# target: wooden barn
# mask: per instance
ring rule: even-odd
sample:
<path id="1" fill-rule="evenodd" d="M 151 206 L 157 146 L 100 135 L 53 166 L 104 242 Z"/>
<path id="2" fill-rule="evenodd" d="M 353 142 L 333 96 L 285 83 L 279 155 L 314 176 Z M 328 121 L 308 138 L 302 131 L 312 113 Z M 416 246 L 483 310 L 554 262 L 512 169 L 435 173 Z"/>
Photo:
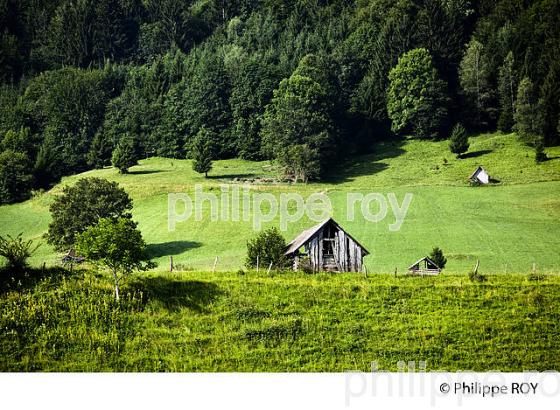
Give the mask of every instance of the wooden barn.
<path id="1" fill-rule="evenodd" d="M 338 224 L 331 217 L 317 225 L 304 231 L 288 244 L 285 255 L 293 259 L 293 268 L 297 271 L 300 258 L 308 256 L 314 272 L 323 271 L 348 272 L 361 272 L 363 264 L 363 257 L 369 254 L 368 250 L 359 243 Z"/>
<path id="2" fill-rule="evenodd" d="M 420 259 L 408 268 L 409 273 L 413 274 L 428 275 L 438 275 L 441 271 L 440 267 L 436 266 L 438 265 L 428 257 L 425 257 Z"/>
<path id="3" fill-rule="evenodd" d="M 473 183 L 486 184 L 490 183 L 490 177 L 486 170 L 481 166 L 477 166 L 479 167 L 469 176 L 469 181 Z"/>

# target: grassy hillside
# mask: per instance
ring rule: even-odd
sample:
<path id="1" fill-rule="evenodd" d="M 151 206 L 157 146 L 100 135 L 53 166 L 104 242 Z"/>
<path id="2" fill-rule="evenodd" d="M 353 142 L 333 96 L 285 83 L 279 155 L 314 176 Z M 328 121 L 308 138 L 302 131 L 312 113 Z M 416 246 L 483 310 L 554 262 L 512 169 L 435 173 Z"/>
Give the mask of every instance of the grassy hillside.
<path id="1" fill-rule="evenodd" d="M 560 370 L 560 277 L 556 275 L 533 280 L 524 275 L 491 275 L 486 283 L 471 283 L 465 276 L 413 277 L 383 275 L 327 274 L 310 275 L 289 273 L 269 277 L 252 272 L 242 275 L 227 273 L 150 273 L 135 277 L 124 288 L 121 304 L 114 303 L 109 282 L 95 274 L 78 272 L 72 277 L 52 275 L 47 279 L 16 284 L 4 282 L 0 303 L 0 371 L 322 371 L 369 370 L 371 362 L 377 361 L 381 370 L 396 370 L 399 361 L 425 361 L 427 370 L 521 371 L 526 370 Z"/>
<path id="2" fill-rule="evenodd" d="M 540 165 L 535 165 L 533 151 L 519 143 L 514 135 L 489 134 L 471 138 L 471 149 L 466 158 L 458 160 L 448 151 L 447 142 L 407 141 L 377 145 L 373 154 L 365 155 L 335 169 L 329 182 L 304 185 L 266 184 L 251 184 L 252 192 L 270 192 L 277 196 L 282 192 L 297 192 L 306 197 L 314 192 L 326 192 L 334 205 L 333 216 L 372 252 L 364 261 L 370 272 L 393 272 L 396 267 L 401 273 L 408 265 L 427 253 L 435 246 L 440 246 L 449 258 L 447 272 L 464 273 L 480 258 L 482 271 L 489 273 L 527 272 L 535 262 L 541 271 L 559 272 L 560 265 L 560 147 L 550 148 L 546 151 L 552 159 Z M 190 161 L 153 158 L 141 162 L 129 175 L 120 175 L 112 168 L 92 171 L 66 178 L 57 187 L 24 203 L 0 207 L 0 235 L 23 232 L 25 237 L 41 240 L 49 222 L 48 206 L 64 186 L 86 176 L 102 177 L 119 182 L 134 200 L 134 215 L 156 261 L 165 267 L 170 255 L 185 268 L 210 269 L 215 257 L 219 257 L 218 270 L 233 270 L 243 266 L 246 240 L 255 234 L 250 222 L 213 222 L 208 218 L 201 222 L 191 220 L 178 224 L 174 233 L 167 230 L 167 195 L 171 192 L 193 193 L 195 184 L 204 184 L 206 190 L 219 194 L 219 185 L 239 179 L 269 178 L 273 176 L 267 164 L 236 160 L 216 161 L 209 180 L 193 172 Z M 387 226 L 395 220 L 391 213 L 382 222 L 370 223 L 359 217 L 354 221 L 346 221 L 346 195 L 352 192 L 395 193 L 400 203 L 407 192 L 414 195 L 406 218 L 399 232 L 390 232 Z M 469 187 L 465 179 L 478 165 L 483 165 L 499 183 L 486 187 Z M 49 246 L 43 244 L 31 262 L 38 265 L 44 261 L 55 265 L 59 259 Z M 306 218 L 289 225 L 285 236 L 289 240 L 301 230 L 315 224 Z M 279 220 L 275 220 L 267 225 L 278 226 Z"/>

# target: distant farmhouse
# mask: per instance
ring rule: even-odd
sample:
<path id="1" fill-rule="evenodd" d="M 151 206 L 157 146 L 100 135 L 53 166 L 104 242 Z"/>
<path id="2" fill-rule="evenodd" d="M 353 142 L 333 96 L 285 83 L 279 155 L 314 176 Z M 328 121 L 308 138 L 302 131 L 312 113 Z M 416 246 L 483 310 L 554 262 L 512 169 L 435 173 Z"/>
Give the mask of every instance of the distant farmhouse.
<path id="1" fill-rule="evenodd" d="M 311 228 L 304 231 L 288 244 L 285 255 L 293 260 L 293 269 L 297 270 L 301 258 L 305 257 L 309 257 L 309 261 L 314 272 L 323 271 L 348 272 L 361 272 L 363 264 L 363 257 L 369 254 L 368 250 L 360 244 L 337 223 L 331 217 L 323 222 Z"/>
<path id="2" fill-rule="evenodd" d="M 441 272 L 441 268 L 437 266 L 437 264 L 428 257 L 425 257 L 420 259 L 413 264 L 408 268 L 409 273 L 413 274 L 428 275 L 437 275 Z"/>
<path id="3" fill-rule="evenodd" d="M 490 181 L 490 177 L 486 170 L 481 166 L 480 166 L 469 176 L 469 181 L 473 183 L 488 184 Z"/>

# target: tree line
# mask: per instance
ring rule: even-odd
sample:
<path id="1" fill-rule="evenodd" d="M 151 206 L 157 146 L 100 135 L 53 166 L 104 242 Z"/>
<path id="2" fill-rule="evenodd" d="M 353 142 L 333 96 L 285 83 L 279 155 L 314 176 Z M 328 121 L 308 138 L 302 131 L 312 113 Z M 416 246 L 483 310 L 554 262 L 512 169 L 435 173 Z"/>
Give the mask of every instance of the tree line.
<path id="1" fill-rule="evenodd" d="M 446 139 L 459 121 L 470 132 L 515 130 L 524 141 L 538 150 L 559 142 L 560 80 L 560 4 L 553 0 L 355 0 L 235 0 L 94 0 L 0 0 L 0 204 L 27 199 L 32 189 L 48 187 L 65 175 L 112 164 L 124 171 L 138 159 L 153 156 L 195 159 L 200 172 L 209 172 L 211 159 L 238 157 L 250 160 L 275 159 L 284 177 L 299 182 L 323 177 L 334 160 L 374 149 L 376 139 L 406 137 Z"/>

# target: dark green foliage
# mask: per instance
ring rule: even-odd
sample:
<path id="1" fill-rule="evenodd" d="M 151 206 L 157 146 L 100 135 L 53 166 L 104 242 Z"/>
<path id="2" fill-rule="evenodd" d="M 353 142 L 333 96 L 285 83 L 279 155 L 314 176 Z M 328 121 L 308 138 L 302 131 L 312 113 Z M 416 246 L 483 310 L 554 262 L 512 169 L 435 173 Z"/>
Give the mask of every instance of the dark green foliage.
<path id="1" fill-rule="evenodd" d="M 546 145 L 557 145 L 560 141 L 560 135 L 557 131 L 557 124 L 560 118 L 560 61 L 556 60 L 550 67 L 542 85 L 540 89 L 538 105 L 540 125 L 543 138 Z"/>
<path id="2" fill-rule="evenodd" d="M 54 245 L 57 250 L 63 251 L 73 246 L 76 236 L 91 226 L 95 225 L 102 218 L 110 218 L 115 220 L 122 217 L 131 218 L 132 201 L 128 195 L 117 183 L 97 178 L 82 178 L 73 186 L 68 186 L 63 189 L 63 194 L 57 197 L 50 207 L 52 219 L 46 236 L 48 243 Z"/>
<path id="3" fill-rule="evenodd" d="M 415 49 L 401 56 L 396 67 L 392 69 L 389 75 L 390 84 L 387 93 L 387 111 L 392 123 L 392 131 L 403 134 L 411 133 L 418 138 L 437 138 L 445 128 L 448 114 L 446 90 L 445 83 L 439 79 L 437 71 L 433 65 L 432 59 L 427 49 Z"/>
<path id="4" fill-rule="evenodd" d="M 210 131 L 204 128 L 202 128 L 196 136 L 192 144 L 191 151 L 191 156 L 193 160 L 193 170 L 198 173 L 203 173 L 207 177 L 212 168 L 213 148 L 213 141 L 215 138 L 214 134 Z"/>
<path id="5" fill-rule="evenodd" d="M 461 123 L 459 123 L 454 126 L 450 139 L 449 144 L 450 151 L 455 154 L 460 158 L 461 154 L 467 152 L 469 148 L 468 136 L 466 130 Z"/>
<path id="6" fill-rule="evenodd" d="M 33 240 L 28 240 L 26 241 L 22 239 L 22 234 L 20 234 L 14 238 L 8 235 L 6 238 L 0 236 L 0 256 L 4 257 L 7 261 L 6 269 L 12 270 L 16 272 L 20 272 L 27 267 L 27 260 L 33 253 L 37 249 L 39 245 L 33 246 Z"/>
<path id="7" fill-rule="evenodd" d="M 257 265 L 257 256 L 260 269 L 267 269 L 272 262 L 273 269 L 282 269 L 288 266 L 289 262 L 285 256 L 286 244 L 285 240 L 278 229 L 274 227 L 272 227 L 261 232 L 247 243 L 247 255 L 245 264 L 247 268 L 255 268 Z"/>
<path id="8" fill-rule="evenodd" d="M 59 0 L 37 1 L 0 1 L 0 140 L 5 139 L 4 148 L 28 155 L 37 187 L 47 188 L 62 176 L 109 164 L 113 150 L 125 134 L 135 141 L 138 157 L 159 156 L 184 159 L 200 129 L 206 128 L 216 135 L 213 148 L 216 160 L 236 156 L 251 160 L 274 159 L 291 144 L 306 145 L 319 156 L 319 179 L 334 159 L 371 150 L 375 140 L 391 136 L 391 126 L 398 133 L 425 138 L 440 137 L 448 132 L 449 125 L 460 121 L 469 129 L 511 131 L 515 121 L 518 79 L 527 77 L 532 81 L 536 113 L 531 110 L 538 133 L 544 137 L 545 146 L 559 143 L 557 126 L 560 108 L 560 47 L 559 2 L 548 0 L 523 1 L 505 0 L 473 2 L 438 0 L 311 1 L 133 0 Z M 430 57 L 423 66 L 420 85 L 409 80 L 400 84 L 403 92 L 397 96 L 388 74 L 397 69 L 399 58 L 416 49 L 423 49 Z M 25 139 L 16 135 L 26 129 Z"/>
<path id="9" fill-rule="evenodd" d="M 446 265 L 447 259 L 444 255 L 442 250 L 438 247 L 434 247 L 429 257 L 440 269 L 444 269 L 445 265 Z"/>
<path id="10" fill-rule="evenodd" d="M 146 251 L 146 245 L 139 230 L 134 222 L 127 218 L 112 219 L 108 218 L 101 218 L 96 225 L 88 227 L 85 231 L 79 234 L 76 239 L 76 252 L 88 260 L 104 268 L 108 268 L 113 276 L 115 288 L 115 298 L 119 301 L 119 285 L 122 279 L 136 270 L 146 270 L 155 266 L 149 262 L 149 257 Z"/>
<path id="11" fill-rule="evenodd" d="M 490 72 L 490 67 L 486 57 L 484 45 L 473 37 L 470 42 L 460 65 L 460 81 L 462 90 L 466 97 L 470 111 L 472 115 L 470 119 L 472 126 L 478 129 L 484 129 L 494 120 L 493 91 L 489 80 Z"/>
<path id="12" fill-rule="evenodd" d="M 204 127 L 215 134 L 219 143 L 214 147 L 216 158 L 225 158 L 236 154 L 236 143 L 231 137 L 231 110 L 229 105 L 230 85 L 223 59 L 205 49 L 200 56 L 200 60 L 194 69 L 192 75 L 186 78 L 171 88 L 165 99 L 162 126 L 159 131 L 165 140 L 182 146 L 182 139 L 187 151 L 200 129 Z"/>
<path id="13" fill-rule="evenodd" d="M 30 171 L 30 161 L 24 153 L 7 150 L 0 153 L 0 204 L 5 204 L 17 202 L 29 198 L 33 184 L 33 177 Z"/>
<path id="14" fill-rule="evenodd" d="M 134 140 L 130 136 L 126 136 L 119 141 L 112 154 L 112 165 L 119 170 L 120 174 L 126 174 L 129 172 L 129 168 L 133 166 L 138 164 L 138 156 L 136 144 Z"/>
<path id="15" fill-rule="evenodd" d="M 541 132 L 541 126 L 536 95 L 533 83 L 529 78 L 525 77 L 520 83 L 518 89 L 515 110 L 515 128 L 520 138 L 527 144 L 534 145 Z"/>
<path id="16" fill-rule="evenodd" d="M 539 163 L 543 162 L 547 160 L 547 156 L 544 149 L 545 148 L 544 139 L 543 137 L 537 137 L 534 144 L 535 156 L 535 163 Z"/>
<path id="17" fill-rule="evenodd" d="M 500 115 L 498 121 L 498 129 L 505 132 L 508 132 L 512 130 L 514 125 L 514 118 L 515 102 L 517 91 L 517 76 L 513 54 L 512 52 L 509 52 L 504 62 L 499 71 L 499 81 L 498 86 L 500 106 Z"/>
<path id="18" fill-rule="evenodd" d="M 263 148 L 266 154 L 279 160 L 282 165 L 301 162 L 297 157 L 313 159 L 313 173 L 304 172 L 308 177 L 321 175 L 328 160 L 332 158 L 336 147 L 334 135 L 334 126 L 331 117 L 333 107 L 329 84 L 326 80 L 327 75 L 320 66 L 313 66 L 316 60 L 311 57 L 302 60 L 299 66 L 289 78 L 282 80 L 271 102 L 267 107 L 264 115 L 262 132 Z M 299 148 L 292 148 L 295 144 Z"/>
<path id="19" fill-rule="evenodd" d="M 306 183 L 310 180 L 318 178 L 321 170 L 320 165 L 320 154 L 318 151 L 311 148 L 306 144 L 296 144 L 286 147 L 285 149 L 280 151 L 277 157 L 277 162 L 281 170 L 281 175 L 283 179 L 289 180 L 295 183 L 299 181 Z"/>
<path id="20" fill-rule="evenodd" d="M 233 137 L 237 142 L 237 150 L 240 157 L 244 159 L 255 160 L 263 159 L 261 144 L 261 119 L 265 107 L 272 97 L 272 93 L 280 80 L 278 70 L 271 62 L 257 55 L 244 59 L 240 62 L 236 60 L 232 63 L 232 90 L 229 102 L 232 108 Z"/>

